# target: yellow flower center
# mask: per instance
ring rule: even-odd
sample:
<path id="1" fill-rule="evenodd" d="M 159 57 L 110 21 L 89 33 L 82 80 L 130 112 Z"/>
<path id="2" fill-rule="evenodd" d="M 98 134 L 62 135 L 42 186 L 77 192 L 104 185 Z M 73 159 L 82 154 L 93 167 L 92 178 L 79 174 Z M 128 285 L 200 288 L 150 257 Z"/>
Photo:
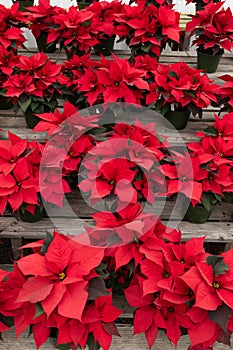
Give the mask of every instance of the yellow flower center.
<path id="1" fill-rule="evenodd" d="M 220 286 L 219 282 L 214 282 L 213 286 L 214 286 L 215 289 L 219 289 L 220 287 Z"/>
<path id="2" fill-rule="evenodd" d="M 64 272 L 63 272 L 59 274 L 59 280 L 64 280 L 66 276 Z"/>

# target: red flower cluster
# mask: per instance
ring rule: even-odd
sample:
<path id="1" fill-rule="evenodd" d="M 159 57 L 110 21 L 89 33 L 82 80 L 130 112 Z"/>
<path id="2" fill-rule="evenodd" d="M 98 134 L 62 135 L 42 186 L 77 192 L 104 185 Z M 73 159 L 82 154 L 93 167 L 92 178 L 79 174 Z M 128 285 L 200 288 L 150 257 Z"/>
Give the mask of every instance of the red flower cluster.
<path id="1" fill-rule="evenodd" d="M 53 29 L 49 31 L 48 39 L 47 44 L 51 43 L 58 40 L 62 48 L 63 46 L 70 57 L 75 53 L 80 55 L 86 53 L 90 52 L 92 46 L 98 43 L 98 40 L 93 36 L 97 32 L 92 25 L 92 20 L 94 13 L 86 9 L 84 10 L 78 10 L 79 7 L 71 6 L 66 13 L 62 13 L 58 14 L 53 17 L 54 24 Z"/>
<path id="2" fill-rule="evenodd" d="M 198 163 L 198 167 L 194 168 L 194 179 L 201 184 L 202 190 L 202 201 L 204 206 L 209 206 L 221 200 L 224 194 L 233 192 L 233 176 L 232 178 L 233 170 L 233 132 L 231 124 L 231 121 L 233 117 L 233 113 L 223 115 L 225 116 L 221 119 L 217 116 L 215 116 L 215 121 L 214 125 L 206 129 L 205 133 L 199 132 L 197 135 L 202 139 L 198 142 L 188 144 L 187 146 L 191 153 L 194 162 Z M 208 194 L 207 196 L 203 194 Z"/>
<path id="3" fill-rule="evenodd" d="M 6 49 L 10 50 L 11 49 L 17 49 L 17 47 L 23 47 L 23 44 L 26 40 L 23 34 L 22 29 L 19 28 L 19 26 L 26 26 L 27 19 L 24 13 L 18 10 L 20 4 L 16 3 L 11 6 L 11 8 L 8 8 L 1 4 L 0 5 L 0 50 Z"/>
<path id="4" fill-rule="evenodd" d="M 68 87 L 75 96 L 76 103 L 80 104 L 84 107 L 90 105 L 106 102 L 116 102 L 120 101 L 142 105 L 144 106 L 153 105 L 164 114 L 173 107 L 177 110 L 188 109 L 195 115 L 201 116 L 203 108 L 206 108 L 213 103 L 217 103 L 216 90 L 219 86 L 215 84 L 204 74 L 199 70 L 189 67 L 186 63 L 182 62 L 168 65 L 158 64 L 155 65 L 154 59 L 149 56 L 139 56 L 131 63 L 126 59 L 120 59 L 113 55 L 111 60 L 106 60 L 103 56 L 101 61 L 91 61 L 89 56 L 79 57 L 75 55 L 70 62 L 64 64 L 63 72 L 68 76 Z M 88 103 L 85 102 L 86 98 Z"/>
<path id="5" fill-rule="evenodd" d="M 154 56 L 159 57 L 162 49 L 168 41 L 172 41 L 179 42 L 180 38 L 179 18 L 180 18 L 179 13 L 173 10 L 173 5 L 165 5 L 157 7 L 151 4 L 145 7 L 142 3 L 141 5 L 133 7 L 129 5 L 124 6 L 121 13 L 117 15 L 115 20 L 117 24 L 116 29 L 116 34 L 118 34 L 120 38 L 126 38 L 126 41 L 132 51 L 133 55 L 150 53 Z"/>
<path id="6" fill-rule="evenodd" d="M 219 105 L 224 107 L 222 107 L 223 110 L 227 110 L 229 112 L 233 111 L 233 77 L 227 74 L 220 77 L 218 77 L 224 81 L 224 85 L 219 87 L 217 91 L 219 98 Z"/>
<path id="7" fill-rule="evenodd" d="M 30 23 L 30 28 L 32 32 L 36 39 L 37 38 L 42 34 L 48 34 L 49 30 L 54 26 L 54 17 L 66 13 L 66 9 L 56 6 L 51 6 L 49 0 L 38 1 L 40 3 L 36 6 L 27 7 L 27 11 L 29 11 L 28 16 L 28 21 L 32 23 Z"/>
<path id="8" fill-rule="evenodd" d="M 149 91 L 149 85 L 144 79 L 146 71 L 132 66 L 127 59 L 120 59 L 114 55 L 112 60 L 107 60 L 104 58 L 93 67 L 94 64 L 86 70 L 82 77 L 79 78 L 79 91 L 84 92 L 90 106 L 97 103 L 109 102 L 124 101 L 129 103 L 140 104 L 140 100 L 143 98 L 142 91 Z"/>
<path id="9" fill-rule="evenodd" d="M 15 57 L 14 53 L 3 48 L 0 51 L 0 90 L 2 95 L 4 95 L 3 83 L 7 80 L 7 79 L 13 72 L 15 64 L 18 63 L 18 58 L 17 54 Z"/>
<path id="10" fill-rule="evenodd" d="M 13 72 L 4 83 L 3 86 L 6 91 L 5 96 L 10 97 L 15 105 L 19 108 L 21 108 L 24 113 L 30 110 L 35 113 L 42 113 L 47 108 L 54 110 L 57 104 L 57 99 L 62 93 L 61 89 L 64 84 L 66 84 L 66 77 L 61 74 L 61 65 L 51 62 L 47 56 L 43 53 L 38 53 L 30 57 L 22 56 L 18 56 L 18 61 L 14 66 Z"/>
<path id="11" fill-rule="evenodd" d="M 118 123 L 113 129 L 112 135 L 106 141 L 99 144 L 94 149 L 89 151 L 88 155 L 82 164 L 85 170 L 85 179 L 80 182 L 79 187 L 83 192 L 90 193 L 90 199 L 93 204 L 103 199 L 111 198 L 111 205 L 114 199 L 115 210 L 121 208 L 124 203 L 136 204 L 141 201 L 153 204 L 157 195 L 166 192 L 165 185 L 165 180 L 160 163 L 165 161 L 165 159 L 169 153 L 168 148 L 169 146 L 167 142 L 161 142 L 156 135 L 156 130 L 154 124 L 148 131 L 139 122 L 133 125 Z"/>
<path id="12" fill-rule="evenodd" d="M 135 268 L 133 278 L 129 286 L 125 291 L 126 299 L 130 305 L 137 308 L 134 319 L 134 334 L 144 332 L 150 349 L 156 340 L 159 329 L 164 329 L 169 340 L 176 346 L 180 338 L 182 328 L 189 335 L 191 343 L 190 349 L 196 349 L 201 346 L 203 350 L 210 349 L 216 340 L 221 341 L 221 335 L 225 334 L 225 339 L 230 338 L 231 332 L 222 329 L 222 325 L 229 323 L 230 330 L 230 318 L 232 307 L 232 296 L 233 296 L 231 263 L 233 250 L 228 251 L 221 256 L 209 256 L 204 251 L 203 246 L 204 238 L 195 238 L 185 243 L 166 243 L 160 238 L 156 237 L 156 230 L 161 231 L 161 226 L 155 229 L 155 235 L 147 234 L 141 238 L 139 242 L 133 243 L 129 246 L 120 248 L 115 252 L 116 264 L 117 268 L 120 255 L 125 263 L 134 258 Z M 217 321 L 217 317 L 222 317 L 222 323 Z M 124 251 L 128 258 L 124 260 Z M 223 315 L 225 309 L 230 310 Z M 208 311 L 214 311 L 212 316 Z"/>
<path id="13" fill-rule="evenodd" d="M 90 135 L 86 134 L 86 130 L 97 127 L 98 116 L 83 117 L 72 104 L 67 101 L 64 105 L 64 109 L 62 113 L 58 110 L 55 110 L 54 113 L 46 113 L 38 115 L 41 120 L 34 129 L 34 131 L 48 131 L 50 138 L 46 143 L 41 164 L 40 172 L 41 180 L 41 194 L 44 199 L 59 206 L 63 206 L 64 193 L 70 192 L 70 188 L 68 184 L 70 177 L 77 177 L 77 175 L 80 163 L 89 151 L 95 146 L 95 139 Z"/>
<path id="14" fill-rule="evenodd" d="M 113 334 L 118 334 L 114 321 L 122 312 L 112 305 L 112 297 L 95 270 L 100 265 L 104 255 L 104 249 L 83 246 L 66 237 L 54 232 L 54 236 L 49 236 L 50 244 L 45 240 L 29 244 L 25 247 L 34 249 L 34 253 L 19 260 L 15 264 L 14 271 L 7 274 L 2 271 L 0 273 L 0 280 L 7 276 L 7 281 L 0 282 L 0 314 L 13 317 L 17 337 L 30 326 L 32 330 L 36 344 L 38 349 L 49 337 L 56 337 L 56 344 L 69 344 L 70 348 L 75 349 L 79 346 L 83 349 L 88 342 L 91 334 L 95 342 L 105 350 L 109 350 Z M 0 323 L 0 330 L 3 331 L 7 328 L 4 323 Z"/>
<path id="15" fill-rule="evenodd" d="M 17 211 L 24 206 L 24 209 L 33 214 L 36 207 L 40 204 L 38 199 L 39 191 L 39 171 L 40 161 L 44 146 L 35 141 L 31 142 L 24 140 L 17 136 L 9 132 L 8 136 L 10 140 L 1 140 L 0 143 L 0 214 L 3 215 L 6 208 L 11 210 L 13 212 Z"/>
<path id="16" fill-rule="evenodd" d="M 197 37 L 192 44 L 196 44 L 200 49 L 200 50 L 208 53 L 208 51 L 214 54 L 220 53 L 223 48 L 230 51 L 233 47 L 233 17 L 230 8 L 226 9 L 222 8 L 223 2 L 217 3 L 216 4 L 211 1 L 203 10 L 197 12 L 197 13 L 187 25 L 186 29 L 191 35 L 195 35 Z"/>
<path id="17" fill-rule="evenodd" d="M 198 114 L 201 118 L 203 108 L 207 108 L 212 103 L 217 101 L 216 90 L 219 86 L 211 81 L 206 74 L 201 74 L 201 71 L 190 67 L 185 62 L 179 62 L 174 64 L 166 65 L 158 64 L 155 76 L 155 82 L 153 89 L 147 97 L 147 102 L 154 103 L 161 111 L 164 115 L 172 107 L 176 110 L 181 110 L 185 108 L 191 111 L 194 115 Z M 156 91 L 158 95 L 157 101 L 155 100 L 152 94 Z"/>

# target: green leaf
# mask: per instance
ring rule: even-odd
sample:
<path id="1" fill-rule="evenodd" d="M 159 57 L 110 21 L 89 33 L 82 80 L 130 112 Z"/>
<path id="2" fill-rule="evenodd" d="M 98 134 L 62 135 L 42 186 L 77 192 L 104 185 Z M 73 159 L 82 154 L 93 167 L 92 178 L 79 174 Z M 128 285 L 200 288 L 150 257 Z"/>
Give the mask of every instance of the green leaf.
<path id="1" fill-rule="evenodd" d="M 131 276 L 135 270 L 135 263 L 134 259 L 131 259 L 131 260 L 128 265 L 130 274 L 128 275 Z"/>
<path id="2" fill-rule="evenodd" d="M 193 91 L 188 90 L 184 90 L 184 91 L 187 95 L 192 97 L 195 98 L 196 96 L 195 92 Z"/>
<path id="3" fill-rule="evenodd" d="M 109 272 L 107 271 L 108 265 L 102 262 L 95 270 L 98 275 L 103 279 L 105 279 L 109 277 Z"/>
<path id="4" fill-rule="evenodd" d="M 49 246 L 53 240 L 54 238 L 54 236 L 48 232 L 47 231 L 44 241 L 43 246 L 42 246 L 40 251 L 42 255 L 43 254 L 44 255 L 47 251 Z"/>
<path id="5" fill-rule="evenodd" d="M 30 105 L 32 101 L 31 97 L 29 97 L 25 102 L 21 102 L 19 99 L 18 103 L 23 112 L 25 113 Z"/>
<path id="6" fill-rule="evenodd" d="M 70 348 L 69 344 L 58 344 L 60 345 L 56 345 L 56 349 L 63 350 L 69 350 Z"/>
<path id="7" fill-rule="evenodd" d="M 233 193 L 224 193 L 224 196 L 227 202 L 233 204 Z"/>
<path id="8" fill-rule="evenodd" d="M 215 311 L 209 311 L 209 317 L 212 321 L 216 323 L 225 331 L 226 331 L 226 326 L 231 316 L 232 312 L 231 308 L 226 305 L 227 304 L 222 304 L 222 305 L 218 307 Z"/>
<path id="9" fill-rule="evenodd" d="M 97 277 L 90 280 L 88 290 L 88 300 L 96 300 L 98 297 L 102 296 L 106 296 L 110 294 L 109 290 L 106 287 L 104 282 L 101 278 Z"/>
<path id="10" fill-rule="evenodd" d="M 223 257 L 222 256 L 212 255 L 207 257 L 206 262 L 207 264 L 212 266 L 213 268 L 214 276 L 218 276 L 222 274 L 225 274 L 229 269 L 228 265 L 223 261 Z"/>
<path id="11" fill-rule="evenodd" d="M 36 303 L 36 313 L 33 319 L 34 319 L 40 316 L 44 313 L 44 311 L 42 307 L 40 302 Z"/>
<path id="12" fill-rule="evenodd" d="M 179 76 L 178 78 L 178 76 L 174 71 L 170 71 L 168 75 L 169 76 L 175 77 L 178 81 Z"/>
<path id="13" fill-rule="evenodd" d="M 205 132 L 207 136 L 217 136 L 218 134 L 217 128 L 216 130 L 213 126 L 211 126 L 207 128 L 203 131 Z"/>
<path id="14" fill-rule="evenodd" d="M 220 202 L 221 204 L 222 200 L 222 196 L 218 194 L 214 194 L 215 197 L 217 202 L 215 203 Z"/>
<path id="15" fill-rule="evenodd" d="M 86 345 L 88 345 L 88 349 L 91 350 L 99 350 L 100 348 L 100 346 L 97 341 L 96 343 L 93 335 L 92 332 L 90 335 L 89 333 L 88 339 Z"/>
<path id="16" fill-rule="evenodd" d="M 207 193 L 203 193 L 202 196 L 202 200 L 201 200 L 204 207 L 209 211 L 211 211 L 213 209 L 213 205 L 209 194 Z"/>

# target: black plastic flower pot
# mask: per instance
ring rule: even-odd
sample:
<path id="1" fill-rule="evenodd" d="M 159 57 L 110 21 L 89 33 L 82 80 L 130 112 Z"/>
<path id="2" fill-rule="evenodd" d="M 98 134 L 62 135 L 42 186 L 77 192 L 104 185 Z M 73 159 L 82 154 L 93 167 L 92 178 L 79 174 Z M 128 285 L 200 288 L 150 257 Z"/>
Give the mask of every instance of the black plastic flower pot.
<path id="1" fill-rule="evenodd" d="M 35 115 L 31 110 L 29 110 L 24 113 L 26 123 L 28 127 L 28 128 L 32 129 L 39 123 L 40 119 L 40 118 Z"/>
<path id="2" fill-rule="evenodd" d="M 19 3 L 19 10 L 22 11 L 27 10 L 27 7 L 33 6 L 34 4 L 34 0 L 20 0 L 18 1 Z"/>
<path id="3" fill-rule="evenodd" d="M 0 95 L 0 110 L 7 110 L 13 108 L 13 104 L 8 100 L 8 98 L 2 95 Z"/>
<path id="4" fill-rule="evenodd" d="M 95 53 L 98 55 L 108 56 L 111 55 L 111 54 L 113 50 L 115 40 L 115 36 L 113 37 L 109 37 L 111 38 L 99 40 L 100 42 L 100 44 L 95 45 Z"/>
<path id="5" fill-rule="evenodd" d="M 201 69 L 206 71 L 208 73 L 212 73 L 216 72 L 220 61 L 223 54 L 223 52 L 217 55 L 210 55 L 197 50 L 197 69 Z"/>
<path id="6" fill-rule="evenodd" d="M 188 221 L 192 223 L 196 223 L 199 224 L 207 222 L 212 212 L 214 208 L 214 205 L 212 209 L 212 210 L 207 210 L 203 205 L 199 204 L 198 204 L 194 207 L 190 204 L 184 218 Z"/>
<path id="7" fill-rule="evenodd" d="M 31 213 L 27 211 L 28 210 L 22 211 L 20 208 L 20 219 L 23 221 L 32 223 L 35 222 L 41 221 L 45 216 L 45 211 L 43 207 L 37 206 L 36 207 L 33 215 L 32 213 Z"/>
<path id="8" fill-rule="evenodd" d="M 41 53 L 42 50 L 44 53 L 54 53 L 56 50 L 56 43 L 47 44 L 48 33 L 44 32 L 46 33 L 41 33 L 41 35 L 37 38 L 36 39 L 38 49 Z"/>
<path id="9" fill-rule="evenodd" d="M 202 6 L 195 4 L 196 12 L 196 13 L 201 10 L 204 10 L 204 6 Z"/>
<path id="10" fill-rule="evenodd" d="M 175 110 L 173 111 L 169 111 L 165 114 L 165 118 L 173 125 L 175 129 L 180 130 L 184 129 L 186 126 L 188 122 L 190 115 L 190 111 L 184 110 L 177 111 Z"/>

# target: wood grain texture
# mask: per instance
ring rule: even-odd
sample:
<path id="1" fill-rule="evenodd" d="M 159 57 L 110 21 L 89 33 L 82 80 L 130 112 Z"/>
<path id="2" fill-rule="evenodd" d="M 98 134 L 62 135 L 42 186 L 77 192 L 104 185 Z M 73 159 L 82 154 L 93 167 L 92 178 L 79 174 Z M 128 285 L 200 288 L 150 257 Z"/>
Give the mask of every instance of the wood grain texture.
<path id="1" fill-rule="evenodd" d="M 143 334 L 132 336 L 133 332 L 133 327 L 126 325 L 118 325 L 118 330 L 122 337 L 114 337 L 110 350 L 149 350 L 149 349 Z M 26 332 L 19 336 L 18 341 L 15 341 L 15 335 L 13 329 L 4 333 L 3 334 L 4 343 L 0 341 L 0 350 L 37 350 L 31 335 L 29 340 Z M 187 350 L 190 344 L 188 336 L 183 336 L 180 340 L 176 348 L 170 343 L 164 332 L 160 331 L 154 346 L 153 345 L 152 350 Z M 226 350 L 233 349 L 233 347 L 229 347 L 222 344 L 215 343 L 214 350 Z M 54 347 L 47 341 L 44 345 L 40 347 L 40 350 L 54 350 Z"/>
<path id="2" fill-rule="evenodd" d="M 48 232 L 52 233 L 55 228 L 60 232 L 64 234 L 76 236 L 84 232 L 84 226 L 90 226 L 93 222 L 92 220 L 82 219 L 83 220 L 72 218 L 57 218 L 52 224 L 51 219 L 46 218 L 35 225 L 30 223 L 19 221 L 10 217 L 5 217 L 1 219 L 1 227 L 0 238 L 19 238 L 21 237 L 33 239 L 39 239 L 44 237 L 47 231 Z M 220 241 L 233 242 L 233 222 L 209 222 L 202 224 L 194 224 L 183 221 L 178 226 L 182 232 L 182 236 L 183 240 L 187 240 L 193 237 L 201 237 L 206 236 L 206 241 L 216 242 Z M 175 222 L 172 223 L 175 227 Z M 83 229 L 81 226 L 82 223 Z"/>

